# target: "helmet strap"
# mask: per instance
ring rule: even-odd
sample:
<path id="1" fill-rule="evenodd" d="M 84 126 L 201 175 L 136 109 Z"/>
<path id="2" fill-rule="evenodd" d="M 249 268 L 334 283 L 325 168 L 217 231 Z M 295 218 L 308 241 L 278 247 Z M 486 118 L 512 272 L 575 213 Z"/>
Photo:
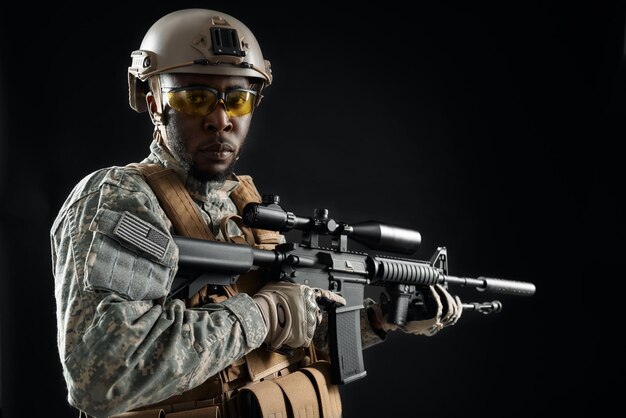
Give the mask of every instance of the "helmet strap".
<path id="1" fill-rule="evenodd" d="M 158 74 L 148 79 L 149 87 L 154 100 L 154 104 L 156 107 L 156 111 L 152 112 L 152 111 L 149 112 L 154 128 L 153 139 L 157 141 L 159 144 L 167 149 L 166 144 L 166 133 L 163 118 L 164 107 L 163 104 L 163 99 L 161 89 L 161 78 Z"/>

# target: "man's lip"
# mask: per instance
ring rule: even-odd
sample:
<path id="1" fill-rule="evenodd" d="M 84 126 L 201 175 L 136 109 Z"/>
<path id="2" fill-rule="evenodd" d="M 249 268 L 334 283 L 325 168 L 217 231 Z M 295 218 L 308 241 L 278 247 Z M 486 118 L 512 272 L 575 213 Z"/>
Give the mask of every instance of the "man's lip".
<path id="1" fill-rule="evenodd" d="M 200 151 L 205 152 L 233 152 L 236 150 L 231 145 L 227 144 L 215 144 L 204 147 L 200 147 Z"/>
<path id="2" fill-rule="evenodd" d="M 234 150 L 230 147 L 221 146 L 219 147 L 208 147 L 200 149 L 200 154 L 212 161 L 217 162 L 224 162 L 233 158 Z"/>

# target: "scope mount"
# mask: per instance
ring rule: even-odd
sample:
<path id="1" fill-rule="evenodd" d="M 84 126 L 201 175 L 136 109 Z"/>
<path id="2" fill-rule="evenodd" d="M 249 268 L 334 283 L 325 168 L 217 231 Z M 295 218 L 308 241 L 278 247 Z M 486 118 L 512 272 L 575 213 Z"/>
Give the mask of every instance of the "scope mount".
<path id="1" fill-rule="evenodd" d="M 325 208 L 315 208 L 309 224 L 307 228 L 302 230 L 301 244 L 309 248 L 320 248 L 319 241 L 320 235 L 324 235 L 331 236 L 331 248 L 336 251 L 343 252 L 348 252 L 348 235 L 353 229 L 348 225 L 344 223 L 336 221 L 329 217 L 329 210 Z M 280 195 L 269 194 L 271 195 L 263 195 L 261 204 L 266 207 L 283 210 L 280 206 Z M 296 216 L 289 212 L 285 211 L 287 217 L 286 224 L 290 227 L 294 225 Z"/>

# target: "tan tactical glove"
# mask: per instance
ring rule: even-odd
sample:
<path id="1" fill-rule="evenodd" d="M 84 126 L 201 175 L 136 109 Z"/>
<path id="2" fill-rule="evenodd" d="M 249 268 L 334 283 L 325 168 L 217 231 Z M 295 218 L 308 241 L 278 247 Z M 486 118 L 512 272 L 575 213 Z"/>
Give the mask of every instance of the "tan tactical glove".
<path id="1" fill-rule="evenodd" d="M 406 324 L 400 326 L 387 322 L 387 315 L 383 313 L 380 326 L 385 331 L 392 331 L 398 329 L 410 334 L 431 336 L 447 326 L 454 325 L 461 316 L 463 310 L 461 299 L 457 296 L 453 296 L 442 286 L 438 284 L 428 287 L 428 293 L 423 296 L 428 300 L 429 311 L 435 315 L 433 317 L 424 319 L 409 319 Z"/>
<path id="2" fill-rule="evenodd" d="M 267 284 L 256 293 L 253 298 L 259 307 L 268 329 L 268 333 L 264 341 L 273 351 L 284 345 L 292 348 L 305 347 L 309 346 L 313 337 L 315 329 L 322 319 L 321 309 L 318 303 L 335 303 L 344 306 L 346 302 L 344 298 L 327 290 L 315 288 L 289 282 L 272 282 Z"/>

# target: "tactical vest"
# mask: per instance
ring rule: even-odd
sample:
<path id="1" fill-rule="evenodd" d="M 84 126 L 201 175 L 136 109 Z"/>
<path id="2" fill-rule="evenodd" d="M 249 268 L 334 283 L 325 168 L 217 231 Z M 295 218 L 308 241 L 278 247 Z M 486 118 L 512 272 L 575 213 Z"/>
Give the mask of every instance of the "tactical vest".
<path id="1" fill-rule="evenodd" d="M 341 418 L 342 408 L 338 386 L 331 383 L 329 364 L 326 359 L 319 358 L 312 343 L 307 349 L 300 348 L 287 355 L 271 351 L 263 347 L 255 349 L 197 387 L 158 403 L 111 417 L 116 418 L 194 418 L 198 417 L 225 418 L 253 417 L 274 418 Z M 215 240 L 214 235 L 199 213 L 199 209 L 174 171 L 157 164 L 133 164 L 128 167 L 138 170 L 155 193 L 161 206 L 172 223 L 176 234 L 200 239 Z M 280 242 L 279 232 L 248 228 L 243 223 L 240 215 L 247 202 L 261 202 L 261 197 L 250 176 L 241 175 L 236 177 L 240 184 L 229 194 L 239 212 L 221 221 L 220 230 L 227 241 L 263 249 L 272 249 Z M 240 292 L 252 295 L 261 288 L 267 279 L 260 273 L 253 271 L 240 276 L 235 285 L 224 286 L 217 292 L 206 286 L 184 301 L 189 309 L 211 302 L 220 302 Z M 235 222 L 243 232 L 243 236 L 229 237 L 226 226 L 229 220 Z"/>

